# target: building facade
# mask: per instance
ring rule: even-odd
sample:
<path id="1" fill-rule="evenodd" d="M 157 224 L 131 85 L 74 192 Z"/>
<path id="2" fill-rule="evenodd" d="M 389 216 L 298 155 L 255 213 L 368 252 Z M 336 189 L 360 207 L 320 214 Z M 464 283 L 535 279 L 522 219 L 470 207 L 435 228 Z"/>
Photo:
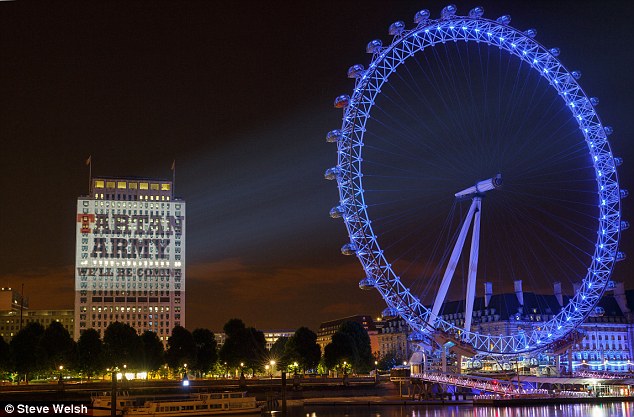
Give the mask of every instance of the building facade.
<path id="1" fill-rule="evenodd" d="M 374 355 L 379 359 L 392 355 L 399 363 L 403 361 L 408 361 L 412 351 L 408 340 L 409 332 L 409 328 L 405 320 L 399 317 L 384 317 L 381 321 L 381 325 L 378 331 L 377 337 L 378 343 L 378 353 Z"/>
<path id="2" fill-rule="evenodd" d="M 610 282 L 603 296 L 590 316 L 578 327 L 579 339 L 570 344 L 562 355 L 550 350 L 534 353 L 523 354 L 506 362 L 491 362 L 489 371 L 512 370 L 520 367 L 531 374 L 548 375 L 582 370 L 608 372 L 623 372 L 634 371 L 632 360 L 634 353 L 634 291 L 630 290 L 626 291 L 622 282 Z M 493 294 L 491 283 L 485 283 L 485 296 L 475 298 L 471 329 L 482 334 L 516 335 L 520 332 L 531 331 L 552 318 L 569 302 L 570 297 L 562 294 L 561 284 L 555 282 L 552 294 L 539 294 L 523 291 L 521 281 L 514 281 L 515 293 Z M 464 301 L 455 301 L 443 304 L 443 318 L 459 327 L 465 326 Z M 478 359 L 462 358 L 462 370 L 478 369 L 482 366 L 487 366 Z"/>
<path id="3" fill-rule="evenodd" d="M 262 332 L 264 333 L 266 344 L 266 350 L 270 350 L 277 340 L 282 337 L 289 338 L 294 335 L 295 331 L 293 330 L 263 330 Z"/>
<path id="4" fill-rule="evenodd" d="M 71 336 L 74 332 L 74 311 L 71 309 L 49 310 L 33 310 L 29 309 L 29 303 L 27 298 L 23 299 L 20 293 L 13 288 L 0 288 L 0 335 L 7 343 L 11 340 L 19 330 L 28 324 L 34 322 L 40 323 L 45 328 L 54 322 L 60 322 Z"/>
<path id="5" fill-rule="evenodd" d="M 131 325 L 139 334 L 146 330 L 154 331 L 165 344 L 174 326 L 185 326 L 185 266 L 186 206 L 185 201 L 174 198 L 172 181 L 143 178 L 122 178 L 96 177 L 91 180 L 90 195 L 78 198 L 76 218 L 75 311 L 74 339 L 78 339 L 82 332 L 90 327 L 96 329 L 101 336 L 110 323 L 117 321 Z"/>

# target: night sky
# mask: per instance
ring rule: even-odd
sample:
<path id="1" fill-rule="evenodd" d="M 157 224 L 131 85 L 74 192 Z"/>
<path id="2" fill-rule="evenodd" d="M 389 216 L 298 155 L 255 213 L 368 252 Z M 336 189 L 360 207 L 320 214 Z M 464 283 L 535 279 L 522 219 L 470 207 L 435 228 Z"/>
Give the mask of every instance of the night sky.
<path id="1" fill-rule="evenodd" d="M 217 332 L 229 318 L 238 317 L 260 329 L 310 327 L 316 330 L 320 322 L 352 314 L 377 314 L 385 307 L 376 292 L 361 292 L 357 285 L 363 271 L 355 258 L 341 256 L 339 247 L 348 240 L 343 222 L 330 219 L 327 212 L 339 200 L 335 184 L 323 180 L 323 170 L 336 164 L 335 147 L 324 142 L 326 132 L 341 126 L 341 111 L 331 107 L 335 96 L 351 92 L 354 83 L 345 76 L 349 65 L 370 62 L 364 46 L 374 37 L 389 43 L 388 24 L 401 19 L 410 27 L 415 11 L 427 7 L 435 18 L 446 3 L 426 1 L 293 1 L 153 2 L 0 2 L 0 124 L 2 180 L 0 219 L 0 285 L 18 287 L 23 283 L 32 308 L 73 308 L 76 197 L 88 193 L 87 156 L 92 155 L 93 175 L 171 178 L 171 161 L 176 160 L 176 194 L 187 201 L 187 328 L 206 327 Z M 569 68 L 583 70 L 581 84 L 588 95 L 601 98 L 598 110 L 604 124 L 615 127 L 610 140 L 614 154 L 626 160 L 619 172 L 622 187 L 634 189 L 633 102 L 632 3 L 623 1 L 456 1 L 460 15 L 477 5 L 484 5 L 486 18 L 510 14 L 514 28 L 535 27 L 541 44 L 562 48 L 561 61 Z M 631 268 L 634 246 L 630 230 L 623 235 L 621 249 L 630 255 L 630 261 L 617 265 L 613 277 L 633 287 Z M 631 198 L 624 201 L 623 219 L 633 221 Z"/>

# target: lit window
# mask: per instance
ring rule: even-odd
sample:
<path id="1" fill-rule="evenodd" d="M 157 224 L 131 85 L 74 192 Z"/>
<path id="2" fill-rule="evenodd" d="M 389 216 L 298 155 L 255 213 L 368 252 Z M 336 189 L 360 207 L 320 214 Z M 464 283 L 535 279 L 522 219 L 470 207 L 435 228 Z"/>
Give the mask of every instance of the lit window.
<path id="1" fill-rule="evenodd" d="M 117 188 L 120 189 L 126 189 L 127 187 L 127 183 L 124 181 L 119 181 L 117 184 Z"/>
<path id="2" fill-rule="evenodd" d="M 95 188 L 104 188 L 104 181 L 102 180 L 96 180 L 95 183 Z"/>
<path id="3" fill-rule="evenodd" d="M 129 186 L 129 189 L 137 189 L 137 183 L 135 182 L 130 182 L 128 186 Z"/>
<path id="4" fill-rule="evenodd" d="M 159 184 L 153 183 L 151 185 L 151 190 L 157 190 L 158 192 L 159 188 Z"/>
<path id="5" fill-rule="evenodd" d="M 113 181 L 109 181 L 106 183 L 106 187 L 110 189 L 114 189 L 115 187 L 115 182 Z"/>
<path id="6" fill-rule="evenodd" d="M 161 190 L 165 191 L 169 191 L 170 189 L 170 184 L 168 183 L 165 183 L 161 184 Z"/>
<path id="7" fill-rule="evenodd" d="M 141 186 L 139 188 L 142 190 L 148 190 L 148 183 L 141 182 L 139 185 Z"/>

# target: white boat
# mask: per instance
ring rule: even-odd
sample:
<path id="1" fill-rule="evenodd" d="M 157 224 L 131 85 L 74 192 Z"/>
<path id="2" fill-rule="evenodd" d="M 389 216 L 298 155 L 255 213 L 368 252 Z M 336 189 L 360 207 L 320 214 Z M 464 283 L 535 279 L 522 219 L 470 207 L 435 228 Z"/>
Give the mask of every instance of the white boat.
<path id="1" fill-rule="evenodd" d="M 255 397 L 247 397 L 245 392 L 224 392 L 222 393 L 212 393 L 194 394 L 186 399 L 146 401 L 143 406 L 131 407 L 124 407 L 123 412 L 123 416 L 161 416 L 168 417 L 225 415 L 236 414 L 257 413 L 261 412 L 261 408 L 256 403 Z"/>
<path id="2" fill-rule="evenodd" d="M 92 405 L 92 416 L 111 416 L 111 402 L 112 398 L 110 392 L 103 392 L 101 393 L 91 395 Z M 118 392 L 116 402 L 116 415 L 120 417 L 123 413 L 123 409 L 136 405 L 135 401 L 135 397 L 131 397 L 127 392 Z"/>

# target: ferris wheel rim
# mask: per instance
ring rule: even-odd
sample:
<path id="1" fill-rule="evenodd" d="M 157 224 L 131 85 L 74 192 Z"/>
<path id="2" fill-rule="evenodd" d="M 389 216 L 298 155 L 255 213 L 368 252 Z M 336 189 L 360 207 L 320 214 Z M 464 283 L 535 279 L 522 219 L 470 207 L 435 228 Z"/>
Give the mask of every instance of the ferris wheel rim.
<path id="1" fill-rule="evenodd" d="M 614 160 L 604 127 L 590 100 L 576 80 L 575 73 L 567 70 L 554 54 L 527 34 L 500 22 L 479 17 L 451 16 L 435 20 L 426 20 L 410 31 L 396 30 L 393 42 L 385 48 L 377 45 L 368 69 L 359 72 L 354 91 L 344 109 L 343 123 L 338 141 L 338 155 L 337 175 L 341 206 L 350 239 L 350 245 L 361 262 L 368 278 L 372 280 L 390 308 L 395 309 L 416 331 L 428 332 L 430 311 L 402 282 L 383 253 L 372 228 L 363 191 L 362 154 L 366 124 L 376 97 L 380 94 L 382 86 L 404 61 L 427 48 L 450 41 L 479 42 L 499 48 L 527 63 L 549 81 L 549 85 L 558 92 L 577 121 L 593 160 L 597 182 L 597 193 L 600 200 L 597 238 L 594 255 L 579 292 L 551 319 L 544 323 L 543 330 L 519 337 L 482 335 L 472 331 L 464 331 L 460 336 L 478 351 L 500 354 L 538 350 L 564 337 L 581 323 L 596 304 L 607 286 L 615 262 L 620 236 L 620 201 L 618 177 Z M 438 328 L 444 331 L 457 331 L 456 326 L 440 318 Z"/>

